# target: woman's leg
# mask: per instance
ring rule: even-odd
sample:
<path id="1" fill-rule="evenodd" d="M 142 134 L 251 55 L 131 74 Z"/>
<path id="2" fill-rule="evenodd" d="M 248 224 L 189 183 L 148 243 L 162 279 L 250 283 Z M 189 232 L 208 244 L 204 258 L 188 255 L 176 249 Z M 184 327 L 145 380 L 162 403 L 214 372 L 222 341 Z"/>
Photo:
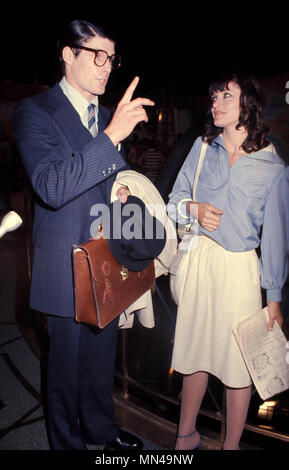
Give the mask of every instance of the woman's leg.
<path id="1" fill-rule="evenodd" d="M 226 433 L 225 440 L 223 446 L 223 450 L 235 450 L 239 449 L 239 443 L 244 427 L 246 420 L 251 397 L 251 386 L 239 389 L 227 388 L 226 393 L 226 405 L 227 409 L 226 418 Z"/>
<path id="2" fill-rule="evenodd" d="M 185 436 L 192 433 L 196 428 L 196 422 L 200 407 L 207 388 L 208 380 L 208 374 L 204 372 L 197 372 L 191 375 L 184 376 L 183 381 L 181 408 L 178 435 Z M 184 450 L 191 449 L 198 445 L 200 441 L 200 434 L 197 432 L 187 438 L 177 438 L 176 447 L 177 450 Z"/>

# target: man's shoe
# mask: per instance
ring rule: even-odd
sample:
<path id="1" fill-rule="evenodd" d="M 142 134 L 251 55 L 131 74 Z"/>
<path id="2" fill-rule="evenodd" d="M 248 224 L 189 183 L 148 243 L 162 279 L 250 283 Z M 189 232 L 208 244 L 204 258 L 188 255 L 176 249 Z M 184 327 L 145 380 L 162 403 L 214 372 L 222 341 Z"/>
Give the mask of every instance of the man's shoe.
<path id="1" fill-rule="evenodd" d="M 111 441 L 107 443 L 105 449 L 124 450 L 142 450 L 143 448 L 143 442 L 137 437 L 125 431 L 121 430 L 119 432 L 119 436 L 115 438 Z"/>

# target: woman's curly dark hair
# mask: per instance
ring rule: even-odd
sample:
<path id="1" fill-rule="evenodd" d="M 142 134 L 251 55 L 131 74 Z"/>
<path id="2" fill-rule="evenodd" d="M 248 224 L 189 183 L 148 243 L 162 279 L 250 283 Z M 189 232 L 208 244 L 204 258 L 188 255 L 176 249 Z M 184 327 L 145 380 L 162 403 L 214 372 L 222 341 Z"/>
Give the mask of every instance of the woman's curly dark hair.
<path id="1" fill-rule="evenodd" d="M 235 129 L 245 128 L 248 134 L 241 147 L 247 153 L 255 152 L 267 146 L 270 142 L 266 139 L 269 128 L 264 125 L 264 99 L 258 81 L 254 78 L 245 74 L 235 73 L 222 74 L 223 75 L 211 83 L 209 87 L 209 96 L 211 97 L 215 92 L 227 90 L 229 83 L 233 82 L 239 86 L 241 90 L 240 101 L 240 111 L 239 122 Z M 207 120 L 202 135 L 202 139 L 211 144 L 214 139 L 223 131 L 223 128 L 215 127 L 210 107 L 207 114 Z"/>

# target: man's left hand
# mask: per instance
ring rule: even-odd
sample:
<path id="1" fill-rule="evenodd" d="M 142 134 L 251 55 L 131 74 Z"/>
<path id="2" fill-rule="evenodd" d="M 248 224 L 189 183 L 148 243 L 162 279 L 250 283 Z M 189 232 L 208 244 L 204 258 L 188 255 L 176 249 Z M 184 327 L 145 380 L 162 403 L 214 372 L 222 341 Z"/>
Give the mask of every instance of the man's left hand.
<path id="1" fill-rule="evenodd" d="M 119 188 L 117 192 L 117 195 L 121 202 L 124 203 L 126 202 L 128 195 L 130 195 L 131 194 L 127 186 L 123 186 Z"/>

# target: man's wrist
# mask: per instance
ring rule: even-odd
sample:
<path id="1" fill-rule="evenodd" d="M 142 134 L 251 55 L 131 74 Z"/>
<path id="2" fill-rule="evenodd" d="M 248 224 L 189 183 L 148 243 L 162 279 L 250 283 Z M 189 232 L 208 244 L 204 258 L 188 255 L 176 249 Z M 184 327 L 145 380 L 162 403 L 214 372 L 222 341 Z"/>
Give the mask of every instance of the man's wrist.
<path id="1" fill-rule="evenodd" d="M 115 134 L 108 129 L 110 128 L 108 128 L 104 130 L 104 132 L 109 138 L 115 147 L 117 147 L 120 142 L 120 139 L 119 139 L 114 135 Z"/>

